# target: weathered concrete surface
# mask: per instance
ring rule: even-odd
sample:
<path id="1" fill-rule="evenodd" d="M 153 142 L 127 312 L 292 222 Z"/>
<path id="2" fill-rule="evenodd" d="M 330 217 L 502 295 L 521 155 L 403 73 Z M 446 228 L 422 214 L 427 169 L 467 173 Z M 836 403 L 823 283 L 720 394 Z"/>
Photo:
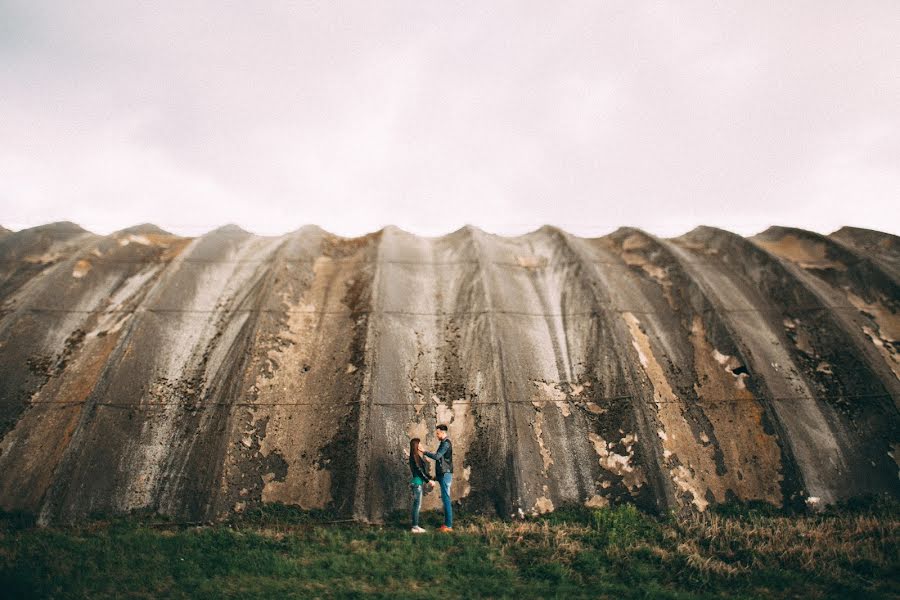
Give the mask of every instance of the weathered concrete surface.
<path id="1" fill-rule="evenodd" d="M 713 503 L 757 500 L 777 505 L 832 502 L 868 493 L 898 494 L 900 364 L 900 247 L 895 236 L 847 227 L 828 236 L 775 227 L 749 239 L 706 227 L 667 241 L 630 228 L 596 239 L 577 238 L 550 226 L 513 239 L 467 227 L 439 238 L 422 238 L 392 227 L 352 240 L 310 226 L 281 237 L 257 237 L 230 225 L 191 240 L 145 225 L 102 237 L 63 222 L 20 232 L 0 233 L 0 509 L 35 512 L 46 522 L 74 520 L 95 512 L 150 511 L 188 520 L 210 519 L 265 503 L 279 502 L 374 521 L 408 506 L 406 440 L 415 434 L 434 447 L 434 424 L 448 422 L 455 451 L 454 495 L 468 509 L 507 515 L 546 512 L 568 504 L 636 503 L 651 510 L 704 510 Z M 438 507 L 437 494 L 426 498 L 426 508 Z"/>

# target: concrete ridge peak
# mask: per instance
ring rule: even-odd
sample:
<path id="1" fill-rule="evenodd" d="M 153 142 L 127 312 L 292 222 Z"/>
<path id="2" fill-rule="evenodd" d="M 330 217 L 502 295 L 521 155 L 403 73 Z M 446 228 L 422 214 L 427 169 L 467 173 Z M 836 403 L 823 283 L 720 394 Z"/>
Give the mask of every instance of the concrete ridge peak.
<path id="1" fill-rule="evenodd" d="M 895 240 L 900 241 L 900 236 L 884 231 L 859 227 L 853 226 L 843 226 L 829 234 L 829 236 L 835 236 L 843 234 L 851 234 L 885 236 Z"/>
<path id="2" fill-rule="evenodd" d="M 140 235 L 144 234 L 165 235 L 170 236 L 175 235 L 170 232 L 152 223 L 143 223 L 138 225 L 132 226 L 118 231 L 113 234 L 131 234 Z"/>
<path id="3" fill-rule="evenodd" d="M 791 234 L 801 236 L 818 239 L 825 239 L 826 235 L 813 231 L 796 227 L 776 225 L 773 225 L 760 232 L 748 237 L 755 239 L 765 240 L 780 237 Z"/>
<path id="4" fill-rule="evenodd" d="M 225 225 L 224 225 L 210 231 L 203 235 L 222 234 L 220 233 L 233 234 L 239 234 L 254 235 L 249 232 L 236 224 L 230 223 Z"/>
<path id="5" fill-rule="evenodd" d="M 58 221 L 20 230 L 15 233 L 36 232 L 63 232 L 86 233 L 92 233 L 79 225 L 71 221 Z"/>

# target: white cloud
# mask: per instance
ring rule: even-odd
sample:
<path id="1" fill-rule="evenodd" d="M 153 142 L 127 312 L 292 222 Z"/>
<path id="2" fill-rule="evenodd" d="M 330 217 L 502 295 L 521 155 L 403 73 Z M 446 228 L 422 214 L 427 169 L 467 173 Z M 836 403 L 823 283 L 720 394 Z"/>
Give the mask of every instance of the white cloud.
<path id="1" fill-rule="evenodd" d="M 261 233 L 280 233 L 310 222 L 348 236 L 393 223 L 426 236 L 444 233 L 468 222 L 502 233 L 519 233 L 549 222 L 581 235 L 603 234 L 620 225 L 636 225 L 661 235 L 675 235 L 703 223 L 747 234 L 778 223 L 828 232 L 843 223 L 900 232 L 900 214 L 893 208 L 900 189 L 900 78 L 895 76 L 900 54 L 890 27 L 900 16 L 897 3 L 793 3 L 777 6 L 700 3 L 666 5 L 519 3 L 339 3 L 81 2 L 76 5 L 33 1 L 0 4 L 0 222 L 15 228 L 68 218 L 101 233 L 145 221 L 192 235 L 231 221 Z"/>

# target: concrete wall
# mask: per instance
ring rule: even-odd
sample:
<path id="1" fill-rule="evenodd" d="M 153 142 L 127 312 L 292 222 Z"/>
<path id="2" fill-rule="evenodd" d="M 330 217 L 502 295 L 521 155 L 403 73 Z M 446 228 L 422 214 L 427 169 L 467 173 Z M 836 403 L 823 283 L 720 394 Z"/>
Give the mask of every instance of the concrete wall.
<path id="1" fill-rule="evenodd" d="M 455 453 L 454 494 L 466 508 L 508 516 L 549 511 L 568 504 L 599 506 L 630 501 L 650 510 L 704 510 L 714 502 L 759 500 L 777 505 L 832 502 L 870 493 L 898 493 L 900 366 L 900 243 L 891 235 L 845 227 L 830 236 L 774 227 L 750 239 L 707 227 L 667 241 L 630 228 L 596 239 L 577 238 L 550 226 L 513 239 L 468 227 L 439 238 L 422 238 L 392 227 L 352 240 L 310 226 L 282 237 L 259 237 L 230 226 L 191 240 L 146 225 L 101 237 L 64 222 L 17 232 L 0 231 L 0 509 L 37 512 L 44 522 L 69 521 L 97 512 L 152 511 L 187 520 L 209 519 L 276 501 L 374 521 L 408 506 L 407 438 L 421 436 L 433 448 L 435 424 L 448 423 Z M 437 508 L 436 494 L 426 497 L 425 508 Z"/>

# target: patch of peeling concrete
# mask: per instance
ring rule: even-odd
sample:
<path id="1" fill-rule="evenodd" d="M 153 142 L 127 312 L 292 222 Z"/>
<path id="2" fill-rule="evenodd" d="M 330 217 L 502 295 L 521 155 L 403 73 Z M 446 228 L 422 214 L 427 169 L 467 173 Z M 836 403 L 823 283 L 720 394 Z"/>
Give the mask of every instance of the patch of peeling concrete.
<path id="1" fill-rule="evenodd" d="M 861 330 L 877 349 L 896 377 L 900 380 L 900 315 L 892 311 L 881 301 L 869 303 L 850 291 L 846 290 L 847 297 L 854 306 L 862 313 L 869 316 L 874 322 L 875 327 L 864 325 Z"/>
<path id="2" fill-rule="evenodd" d="M 594 432 L 589 434 L 589 438 L 599 459 L 600 466 L 605 470 L 621 479 L 626 488 L 634 493 L 647 482 L 642 469 L 634 464 L 634 445 L 638 439 L 632 434 L 627 434 L 616 444 L 608 442 Z M 617 445 L 624 447 L 624 454 L 617 453 L 613 450 Z"/>
<path id="3" fill-rule="evenodd" d="M 757 238 L 756 242 L 771 252 L 788 259 L 807 269 L 827 269 L 846 270 L 847 266 L 841 262 L 828 257 L 827 247 L 824 242 L 802 239 L 795 235 L 789 234 L 777 240 Z"/>
<path id="4" fill-rule="evenodd" d="M 636 316 L 626 311 L 623 317 L 632 336 L 633 343 L 641 358 L 641 365 L 653 385 L 658 417 L 665 435 L 660 437 L 663 444 L 664 456 L 669 467 L 672 478 L 680 491 L 702 512 L 708 505 L 707 494 L 711 493 L 724 501 L 724 488 L 720 478 L 716 476 L 716 466 L 712 449 L 706 446 L 692 429 L 685 417 L 682 402 L 675 393 L 666 377 L 663 369 L 653 352 L 649 339 Z"/>
<path id="5" fill-rule="evenodd" d="M 337 263 L 329 257 L 319 256 L 314 263 L 311 285 L 297 301 L 293 301 L 296 291 L 289 288 L 282 292 L 281 301 L 286 319 L 285 327 L 278 332 L 278 344 L 267 352 L 264 366 L 255 379 L 256 406 L 249 409 L 251 429 L 244 434 L 250 439 L 254 438 L 253 424 L 266 421 L 266 435 L 258 439 L 258 452 L 261 460 L 275 454 L 282 459 L 286 470 L 283 476 L 264 472 L 261 501 L 296 505 L 306 509 L 326 508 L 332 501 L 332 475 L 327 458 L 321 452 L 348 409 L 345 399 L 322 397 L 320 384 L 327 378 L 353 377 L 355 372 L 348 346 L 341 344 L 354 324 L 351 314 L 322 316 L 316 308 L 336 306 L 328 297 L 335 291 L 339 294 L 351 284 L 357 265 L 351 260 Z"/>

